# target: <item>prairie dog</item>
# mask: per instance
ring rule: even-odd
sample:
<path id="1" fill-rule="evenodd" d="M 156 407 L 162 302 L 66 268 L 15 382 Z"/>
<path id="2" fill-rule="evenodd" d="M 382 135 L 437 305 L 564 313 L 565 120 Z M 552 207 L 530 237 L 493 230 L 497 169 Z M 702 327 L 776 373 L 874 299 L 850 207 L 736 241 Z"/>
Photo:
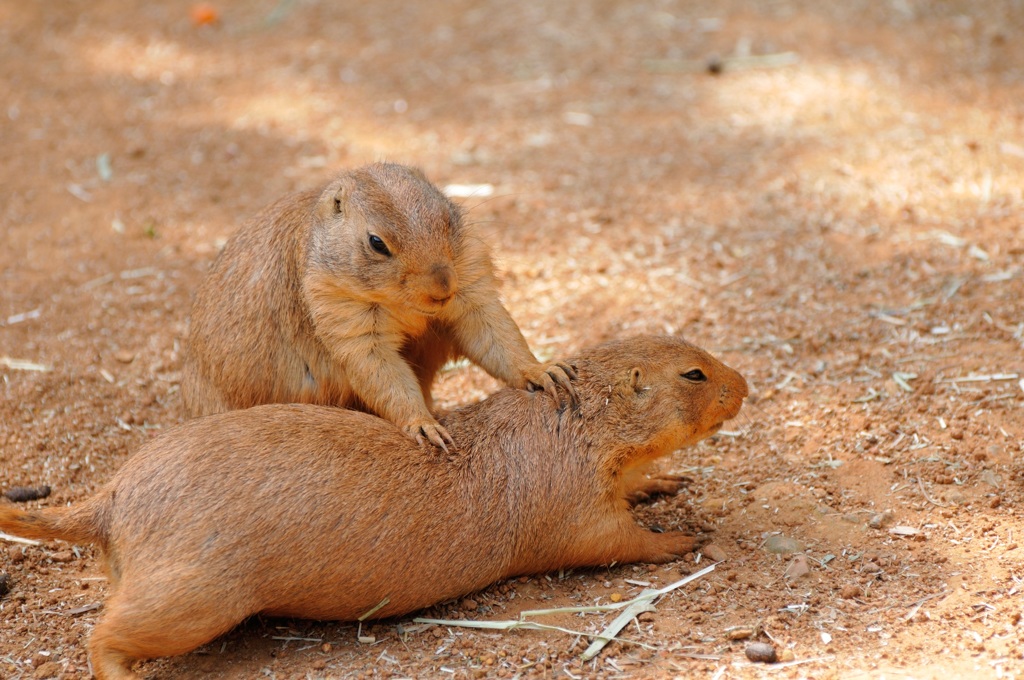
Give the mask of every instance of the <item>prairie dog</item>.
<path id="1" fill-rule="evenodd" d="M 505 388 L 483 401 L 448 414 L 442 423 L 454 436 L 454 452 L 423 451 L 394 425 L 366 413 L 312 405 L 268 405 L 191 420 L 146 443 L 97 494 L 74 506 L 31 511 L 0 504 L 0 530 L 26 537 L 96 543 L 103 548 L 112 591 L 89 643 L 92 668 L 100 680 L 134 679 L 132 660 L 184 653 L 220 635 L 253 614 L 323 619 L 354 620 L 386 600 L 374 617 L 395 616 L 474 591 L 509 576 L 616 562 L 667 562 L 692 550 L 696 540 L 682 532 L 655 533 L 638 527 L 629 511 L 629 497 L 646 490 L 665 491 L 663 482 L 638 475 L 652 460 L 709 436 L 739 412 L 748 388 L 739 373 L 679 338 L 643 337 L 583 351 L 574 361 L 578 402 L 562 406 L 541 394 Z"/>
<path id="2" fill-rule="evenodd" d="M 393 422 L 422 443 L 424 438 L 444 448 L 451 438 L 431 413 L 431 386 L 436 373 L 450 358 L 465 356 L 498 379 L 515 388 L 543 389 L 557 399 L 556 384 L 571 392 L 572 367 L 563 362 L 538 362 L 498 295 L 493 265 L 487 247 L 463 220 L 460 209 L 416 169 L 389 163 L 377 163 L 342 174 L 318 189 L 287 195 L 255 216 L 229 240 L 198 290 L 193 305 L 181 389 L 187 413 L 197 416 L 271 403 L 310 403 L 366 410 Z"/>

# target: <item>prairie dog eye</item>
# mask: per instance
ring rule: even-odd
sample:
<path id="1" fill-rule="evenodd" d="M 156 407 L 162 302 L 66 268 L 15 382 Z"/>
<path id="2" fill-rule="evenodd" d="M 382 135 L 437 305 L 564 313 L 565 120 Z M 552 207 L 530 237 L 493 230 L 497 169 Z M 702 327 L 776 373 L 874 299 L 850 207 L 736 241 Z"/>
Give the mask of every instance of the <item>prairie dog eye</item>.
<path id="1" fill-rule="evenodd" d="M 707 380 L 707 376 L 699 369 L 694 369 L 680 375 L 685 379 L 692 382 L 704 382 Z"/>
<path id="2" fill-rule="evenodd" d="M 384 241 L 376 235 L 372 234 L 369 237 L 369 244 L 374 251 L 386 256 L 390 256 L 391 253 Z"/>

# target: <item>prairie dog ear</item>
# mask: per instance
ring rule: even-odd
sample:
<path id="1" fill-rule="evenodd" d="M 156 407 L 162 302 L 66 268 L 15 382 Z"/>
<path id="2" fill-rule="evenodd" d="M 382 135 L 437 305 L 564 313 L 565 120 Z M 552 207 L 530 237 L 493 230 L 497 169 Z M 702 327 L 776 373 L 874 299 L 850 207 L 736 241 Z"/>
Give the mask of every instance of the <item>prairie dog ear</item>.
<path id="1" fill-rule="evenodd" d="M 317 203 L 316 212 L 323 219 L 330 219 L 339 215 L 343 217 L 347 215 L 349 202 L 353 189 L 350 178 L 344 177 L 330 183 L 322 193 Z"/>
<path id="2" fill-rule="evenodd" d="M 629 372 L 627 379 L 629 385 L 635 392 L 639 392 L 645 389 L 643 382 L 644 375 L 642 369 L 635 366 Z"/>

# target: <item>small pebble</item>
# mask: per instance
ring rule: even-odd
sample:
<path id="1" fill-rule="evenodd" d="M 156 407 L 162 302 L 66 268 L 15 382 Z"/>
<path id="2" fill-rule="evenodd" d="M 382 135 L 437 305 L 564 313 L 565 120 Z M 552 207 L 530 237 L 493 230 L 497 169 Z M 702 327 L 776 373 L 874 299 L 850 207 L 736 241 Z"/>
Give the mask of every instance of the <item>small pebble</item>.
<path id="1" fill-rule="evenodd" d="M 843 586 L 840 592 L 840 596 L 844 599 L 854 599 L 861 596 L 862 590 L 858 585 L 850 583 Z"/>
<path id="2" fill-rule="evenodd" d="M 894 516 L 892 512 L 887 511 L 887 512 L 873 514 L 869 519 L 867 523 L 870 528 L 876 529 L 880 529 L 891 521 Z"/>
<path id="3" fill-rule="evenodd" d="M 747 645 L 745 652 L 746 657 L 752 662 L 769 663 L 774 663 L 777 659 L 777 655 L 774 646 L 768 643 L 755 642 Z"/>
<path id="4" fill-rule="evenodd" d="M 53 661 L 46 661 L 35 668 L 32 677 L 38 680 L 46 680 L 52 678 L 57 678 L 62 672 L 61 664 Z"/>
<path id="5" fill-rule="evenodd" d="M 721 497 L 710 497 L 705 499 L 701 502 L 701 506 L 704 511 L 710 515 L 720 517 L 728 514 L 728 499 Z"/>
<path id="6" fill-rule="evenodd" d="M 716 562 L 724 561 L 728 559 L 728 555 L 724 549 L 716 544 L 712 543 L 702 548 L 701 550 L 704 556 L 710 560 Z"/>
<path id="7" fill-rule="evenodd" d="M 759 626 L 740 625 L 734 626 L 725 629 L 726 638 L 732 641 L 736 641 L 748 639 L 756 635 L 759 631 Z"/>
<path id="8" fill-rule="evenodd" d="M 464 611 L 475 611 L 478 607 L 478 602 L 470 598 L 465 598 L 461 603 L 461 609 Z"/>
<path id="9" fill-rule="evenodd" d="M 9 501 L 17 503 L 30 501 L 45 498 L 49 496 L 51 492 L 51 488 L 47 485 L 43 485 L 38 487 L 13 487 L 5 492 L 4 495 Z"/>
<path id="10" fill-rule="evenodd" d="M 789 662 L 795 660 L 795 655 L 793 651 L 788 648 L 784 648 L 778 655 L 778 661 L 783 662 Z"/>
<path id="11" fill-rule="evenodd" d="M 613 602 L 619 602 L 623 599 L 621 593 L 616 592 L 611 594 L 609 599 Z"/>
<path id="12" fill-rule="evenodd" d="M 987 469 L 982 471 L 979 477 L 980 481 L 993 487 L 998 488 L 1002 487 L 1002 477 L 991 469 Z"/>
<path id="13" fill-rule="evenodd" d="M 48 556 L 51 561 L 57 563 L 67 563 L 73 561 L 75 557 L 74 553 L 70 551 L 60 551 L 52 553 Z"/>
<path id="14" fill-rule="evenodd" d="M 790 581 L 796 580 L 810 574 L 810 568 L 806 556 L 802 554 L 798 554 L 791 559 L 785 570 L 784 577 Z"/>
<path id="15" fill-rule="evenodd" d="M 765 541 L 764 548 L 767 552 L 775 554 L 789 554 L 803 552 L 804 548 L 803 544 L 795 539 L 781 535 L 772 535 Z"/>

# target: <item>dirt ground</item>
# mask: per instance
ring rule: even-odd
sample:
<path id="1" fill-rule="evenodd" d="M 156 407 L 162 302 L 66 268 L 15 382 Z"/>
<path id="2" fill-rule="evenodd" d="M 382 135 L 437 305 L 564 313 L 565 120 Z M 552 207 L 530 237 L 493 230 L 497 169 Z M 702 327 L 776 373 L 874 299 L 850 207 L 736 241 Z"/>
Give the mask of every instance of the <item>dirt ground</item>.
<path id="1" fill-rule="evenodd" d="M 665 566 L 627 565 L 516 579 L 424 613 L 436 617 L 505 621 L 526 609 L 627 599 L 723 559 L 714 571 L 665 596 L 592 662 L 579 661 L 586 637 L 539 631 L 484 632 L 398 620 L 363 626 L 364 644 L 352 624 L 258 618 L 190 655 L 138 664 L 152 678 L 509 678 L 962 678 L 1024 677 L 1022 460 L 1024 434 L 1024 5 L 1015 1 L 767 2 L 654 0 L 578 2 L 220 1 L 214 24 L 197 23 L 186 3 L 113 1 L 29 3 L 0 0 L 0 196 L 0 378 L 0 487 L 48 484 L 53 495 L 30 506 L 74 503 L 101 486 L 143 440 L 183 419 L 177 383 L 191 295 L 224 240 L 244 218 L 286 191 L 315 185 L 337 170 L 384 158 L 421 166 L 439 185 L 473 185 L 463 203 L 494 245 L 507 305 L 539 356 L 565 356 L 593 342 L 642 332 L 683 333 L 746 374 L 754 394 L 729 431 L 664 461 L 664 469 L 694 478 L 688 490 L 637 509 L 638 522 L 697 531 L 707 545 L 700 554 Z M 94 549 L 55 542 L 35 547 L 0 538 L 0 572 L 10 576 L 10 592 L 0 599 L 0 678 L 87 678 L 85 642 L 102 609 L 106 586 Z M 445 373 L 435 390 L 445 409 L 478 400 L 498 386 L 475 367 Z M 734 626 L 775 645 L 783 664 L 748 662 Z M 614 614 L 548 616 L 546 622 L 590 634 L 602 629 Z"/>

